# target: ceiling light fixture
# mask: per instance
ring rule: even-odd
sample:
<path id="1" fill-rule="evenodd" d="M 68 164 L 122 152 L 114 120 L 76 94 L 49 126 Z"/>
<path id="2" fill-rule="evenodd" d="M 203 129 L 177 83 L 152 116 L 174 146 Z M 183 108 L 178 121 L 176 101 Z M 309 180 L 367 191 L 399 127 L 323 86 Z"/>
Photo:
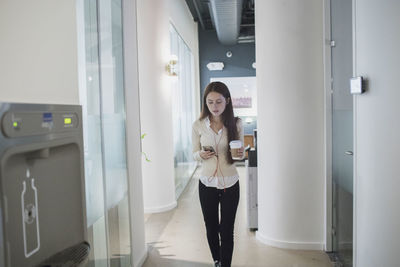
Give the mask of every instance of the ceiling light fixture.
<path id="1" fill-rule="evenodd" d="M 224 66 L 224 63 L 222 62 L 211 62 L 207 64 L 207 68 L 211 71 L 223 70 Z"/>

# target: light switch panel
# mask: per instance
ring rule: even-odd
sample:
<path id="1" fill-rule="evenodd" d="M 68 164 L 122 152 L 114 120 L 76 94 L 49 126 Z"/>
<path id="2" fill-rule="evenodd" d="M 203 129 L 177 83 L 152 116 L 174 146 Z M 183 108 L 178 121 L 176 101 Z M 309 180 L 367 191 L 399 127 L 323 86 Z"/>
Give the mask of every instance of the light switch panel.
<path id="1" fill-rule="evenodd" d="M 350 88 L 351 94 L 361 94 L 365 92 L 365 88 L 363 86 L 363 79 L 360 75 L 359 77 L 355 77 L 350 79 Z"/>

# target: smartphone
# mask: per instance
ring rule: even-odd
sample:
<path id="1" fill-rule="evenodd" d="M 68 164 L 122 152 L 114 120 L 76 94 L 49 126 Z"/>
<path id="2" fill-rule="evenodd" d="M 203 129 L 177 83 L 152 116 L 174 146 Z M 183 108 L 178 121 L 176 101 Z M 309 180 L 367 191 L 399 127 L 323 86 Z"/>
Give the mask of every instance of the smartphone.
<path id="1" fill-rule="evenodd" d="M 202 147 L 204 151 L 214 152 L 215 154 L 215 151 L 213 147 L 211 146 L 204 146 Z"/>

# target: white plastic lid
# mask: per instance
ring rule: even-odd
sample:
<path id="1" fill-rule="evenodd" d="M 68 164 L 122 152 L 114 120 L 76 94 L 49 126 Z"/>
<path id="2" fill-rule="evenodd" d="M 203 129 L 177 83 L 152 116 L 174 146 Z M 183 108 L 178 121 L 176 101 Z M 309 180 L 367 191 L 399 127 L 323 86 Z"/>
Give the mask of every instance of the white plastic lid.
<path id="1" fill-rule="evenodd" d="M 242 147 L 242 143 L 241 140 L 234 140 L 229 143 L 230 147 L 231 148 L 235 149 L 236 148 L 240 148 Z"/>

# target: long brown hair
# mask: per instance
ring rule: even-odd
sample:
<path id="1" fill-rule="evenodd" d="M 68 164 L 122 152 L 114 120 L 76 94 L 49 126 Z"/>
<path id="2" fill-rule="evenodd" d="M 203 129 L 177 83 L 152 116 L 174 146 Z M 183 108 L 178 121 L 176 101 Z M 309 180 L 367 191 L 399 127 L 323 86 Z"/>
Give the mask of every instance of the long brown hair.
<path id="1" fill-rule="evenodd" d="M 228 145 L 230 141 L 239 139 L 237 127 L 236 123 L 237 123 L 238 118 L 234 117 L 232 101 L 230 93 L 228 87 L 224 83 L 220 82 L 210 82 L 205 89 L 203 99 L 202 111 L 200 116 L 200 120 L 204 119 L 211 116 L 211 113 L 208 108 L 206 101 L 207 95 L 211 92 L 215 92 L 221 94 L 225 99 L 227 103 L 224 111 L 221 115 L 223 124 L 226 128 L 228 132 Z M 227 159 L 228 163 L 233 164 L 233 160 L 230 152 L 228 148 L 227 152 Z"/>

